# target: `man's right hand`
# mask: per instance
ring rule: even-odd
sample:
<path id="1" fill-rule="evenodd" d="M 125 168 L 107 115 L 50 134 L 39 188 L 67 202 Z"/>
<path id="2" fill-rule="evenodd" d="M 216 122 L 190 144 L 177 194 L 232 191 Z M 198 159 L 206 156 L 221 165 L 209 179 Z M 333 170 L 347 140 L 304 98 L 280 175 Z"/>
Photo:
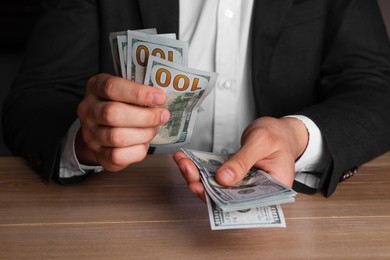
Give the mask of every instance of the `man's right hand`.
<path id="1" fill-rule="evenodd" d="M 76 155 L 80 163 L 87 165 L 100 165 L 110 171 L 118 171 L 133 163 L 143 160 L 147 154 L 149 143 L 157 133 L 159 126 L 165 124 L 169 119 L 170 115 L 168 110 L 161 107 L 166 101 L 166 96 L 164 92 L 156 88 L 140 84 L 121 78 L 106 74 L 100 74 L 90 78 L 87 84 L 85 96 L 79 105 L 77 112 L 81 124 L 81 128 L 77 134 L 75 144 Z"/>

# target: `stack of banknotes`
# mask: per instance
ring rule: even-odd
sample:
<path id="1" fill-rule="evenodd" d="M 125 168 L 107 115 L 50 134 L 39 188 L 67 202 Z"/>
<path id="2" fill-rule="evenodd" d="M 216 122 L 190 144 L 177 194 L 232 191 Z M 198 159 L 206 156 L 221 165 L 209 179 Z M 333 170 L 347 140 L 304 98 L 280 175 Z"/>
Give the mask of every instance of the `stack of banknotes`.
<path id="1" fill-rule="evenodd" d="M 162 89 L 167 94 L 167 101 L 165 107 L 170 111 L 171 117 L 167 124 L 161 127 L 155 137 L 151 142 L 151 146 L 180 146 L 190 141 L 198 111 L 203 101 L 215 86 L 218 74 L 211 72 L 198 70 L 188 67 L 188 43 L 176 39 L 176 34 L 157 34 L 156 29 L 144 29 L 146 30 L 114 32 L 109 35 L 115 71 L 117 75 L 129 80 Z M 243 181 L 232 187 L 225 187 L 218 184 L 215 180 L 215 174 L 220 165 L 230 157 L 228 155 L 216 154 L 186 149 L 182 149 L 198 168 L 205 188 L 210 222 L 212 230 L 263 227 L 286 227 L 285 219 L 280 204 L 294 201 L 295 192 L 272 178 L 271 176 L 261 170 L 251 169 Z"/>
<path id="2" fill-rule="evenodd" d="M 197 114 L 203 101 L 216 84 L 217 74 L 213 72 L 203 71 L 187 67 L 188 59 L 188 43 L 184 41 L 176 40 L 176 34 L 157 34 L 156 29 L 143 29 L 145 30 L 114 32 L 109 35 L 115 71 L 120 76 L 129 80 L 159 88 L 163 90 L 167 96 L 167 100 L 165 107 L 170 111 L 171 117 L 167 124 L 161 126 L 156 136 L 151 142 L 151 146 L 175 146 L 182 145 L 190 141 L 195 123 Z"/>
<path id="3" fill-rule="evenodd" d="M 285 227 L 285 221 L 280 204 L 293 202 L 295 199 L 296 192 L 280 183 L 265 172 L 258 169 L 251 169 L 243 180 L 234 186 L 228 187 L 222 186 L 217 183 L 215 179 L 216 170 L 229 158 L 229 155 L 223 154 L 217 154 L 187 149 L 181 150 L 192 160 L 199 170 L 201 179 L 206 191 L 206 195 L 209 212 L 209 216 L 212 229 L 227 229 L 240 228 L 263 227 Z"/>

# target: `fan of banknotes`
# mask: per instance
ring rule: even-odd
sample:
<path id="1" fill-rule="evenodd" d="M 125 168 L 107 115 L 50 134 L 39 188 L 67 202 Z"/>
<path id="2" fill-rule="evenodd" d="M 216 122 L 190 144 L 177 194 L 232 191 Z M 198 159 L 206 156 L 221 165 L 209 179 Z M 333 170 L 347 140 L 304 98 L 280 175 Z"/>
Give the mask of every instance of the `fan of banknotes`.
<path id="1" fill-rule="evenodd" d="M 206 191 L 206 195 L 209 212 L 210 221 L 212 229 L 226 229 L 239 228 L 262 227 L 285 227 L 285 221 L 280 204 L 293 202 L 295 199 L 296 192 L 280 183 L 265 172 L 258 169 L 251 169 L 243 180 L 234 186 L 228 187 L 219 185 L 215 180 L 215 175 L 217 170 L 229 157 L 229 155 L 223 154 L 218 154 L 181 148 L 181 150 L 192 160 L 199 170 L 201 179 Z"/>
<path id="2" fill-rule="evenodd" d="M 163 126 L 161 126 L 156 136 L 151 142 L 151 146 L 177 146 L 190 142 L 198 111 L 203 101 L 216 84 L 217 74 L 213 72 L 203 71 L 187 67 L 188 59 L 188 43 L 184 41 L 176 40 L 176 34 L 157 34 L 156 29 L 146 29 L 136 31 L 131 30 L 111 33 L 109 37 L 115 70 L 117 75 L 129 80 L 159 88 L 163 90 L 167 96 L 167 101 L 165 106 L 170 112 L 171 116 L 169 121 Z"/>
<path id="3" fill-rule="evenodd" d="M 216 84 L 217 73 L 198 70 L 188 67 L 188 43 L 176 39 L 176 34 L 157 34 L 156 29 L 143 29 L 145 30 L 114 32 L 109 35 L 115 71 L 118 76 L 133 81 L 162 89 L 167 94 L 167 101 L 165 107 L 171 112 L 171 117 L 167 124 L 161 127 L 151 143 L 152 146 L 177 146 L 182 145 L 190 141 L 198 111 L 203 101 Z M 279 183 L 266 173 L 260 170 L 252 169 L 242 182 L 233 187 L 225 187 L 218 184 L 214 178 L 216 170 L 229 156 L 186 149 L 182 149 L 198 168 L 205 188 L 210 222 L 212 230 L 260 227 L 286 227 L 285 221 L 280 204 L 294 201 L 295 192 Z"/>

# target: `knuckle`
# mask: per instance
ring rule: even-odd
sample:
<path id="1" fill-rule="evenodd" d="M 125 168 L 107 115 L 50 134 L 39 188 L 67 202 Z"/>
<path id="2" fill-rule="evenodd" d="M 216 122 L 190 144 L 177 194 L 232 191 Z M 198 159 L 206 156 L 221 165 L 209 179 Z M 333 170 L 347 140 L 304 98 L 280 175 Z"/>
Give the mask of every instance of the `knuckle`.
<path id="1" fill-rule="evenodd" d="M 93 75 L 95 76 L 90 77 L 87 82 L 86 84 L 86 88 L 89 90 L 92 90 L 94 86 L 97 79 L 98 79 L 98 75 Z"/>
<path id="2" fill-rule="evenodd" d="M 109 144 L 115 147 L 121 146 L 124 142 L 124 138 L 120 131 L 114 128 L 111 128 L 106 131 L 106 139 Z"/>
<path id="3" fill-rule="evenodd" d="M 76 111 L 77 115 L 80 119 L 85 119 L 87 117 L 88 111 L 88 102 L 87 104 L 86 100 L 82 100 L 79 104 Z"/>
<path id="4" fill-rule="evenodd" d="M 142 144 L 142 145 L 137 146 L 137 150 L 136 152 L 137 156 L 135 158 L 136 161 L 134 162 L 138 162 L 144 160 L 146 158 L 149 147 L 150 146 L 146 144 Z"/>
<path id="5" fill-rule="evenodd" d="M 145 118 L 147 124 L 153 126 L 158 126 L 160 124 L 161 120 L 161 112 L 158 108 L 158 110 L 152 110 L 152 111 L 149 115 L 149 116 Z"/>
<path id="6" fill-rule="evenodd" d="M 103 122 L 110 124 L 115 123 L 117 120 L 117 111 L 116 107 L 114 103 L 108 103 L 104 105 L 102 109 L 101 115 Z"/>
<path id="7" fill-rule="evenodd" d="M 102 88 L 103 95 L 109 98 L 114 96 L 116 90 L 115 86 L 117 81 L 117 78 L 113 77 L 108 77 L 110 78 L 106 79 L 103 89 Z"/>
<path id="8" fill-rule="evenodd" d="M 143 160 L 146 156 L 148 151 L 149 145 L 145 144 L 134 146 L 130 148 L 104 148 L 100 155 L 100 164 L 105 168 L 110 171 L 117 171 L 122 169 L 133 163 Z"/>
<path id="9" fill-rule="evenodd" d="M 133 97 L 134 96 L 137 103 L 141 104 L 145 103 L 141 100 L 144 100 L 145 93 L 144 92 L 146 91 L 142 91 L 142 89 L 138 87 L 135 86 L 134 88 L 131 88 L 132 92 Z"/>
<path id="10" fill-rule="evenodd" d="M 100 73 L 89 78 L 86 84 L 86 95 L 90 94 L 95 95 L 97 95 L 99 92 L 105 81 L 105 74 Z"/>
<path id="11" fill-rule="evenodd" d="M 83 131 L 82 136 L 82 137 L 89 148 L 90 149 L 95 152 L 98 152 L 100 147 L 99 143 L 96 140 L 93 133 L 88 131 Z"/>
<path id="12" fill-rule="evenodd" d="M 251 166 L 249 166 L 247 161 L 243 158 L 236 158 L 235 163 L 235 168 L 238 168 L 238 171 L 237 172 L 241 173 L 246 174 Z"/>
<path id="13" fill-rule="evenodd" d="M 151 94 L 156 90 L 155 88 L 147 87 L 137 84 L 135 84 L 130 88 L 131 94 L 135 99 L 135 103 L 142 105 L 150 105 L 149 103 Z"/>
<path id="14" fill-rule="evenodd" d="M 86 129 L 82 129 L 82 137 L 87 144 L 91 144 L 93 140 L 93 136 L 91 132 L 89 131 L 84 130 Z"/>
<path id="15" fill-rule="evenodd" d="M 279 139 L 275 133 L 270 129 L 266 128 L 257 128 L 259 129 L 254 129 L 254 135 L 257 140 L 258 140 L 266 146 L 273 147 L 278 143 Z"/>
<path id="16" fill-rule="evenodd" d="M 157 133 L 158 129 L 156 128 L 152 128 L 148 129 L 148 130 L 144 132 L 146 142 L 148 142 L 148 143 L 154 138 Z"/>
<path id="17" fill-rule="evenodd" d="M 78 106 L 76 111 L 77 115 L 79 118 L 83 118 L 85 114 L 86 108 L 86 106 L 84 101 L 81 101 Z"/>
<path id="18" fill-rule="evenodd" d="M 117 149 L 113 148 L 115 149 L 110 149 L 109 158 L 108 158 L 111 163 L 117 166 L 123 167 L 126 166 L 126 156 L 123 155 L 120 149 Z"/>
<path id="19" fill-rule="evenodd" d="M 83 139 L 84 139 L 86 144 L 90 147 L 93 147 L 93 139 L 91 135 L 87 133 L 83 134 Z"/>
<path id="20" fill-rule="evenodd" d="M 267 129 L 268 130 L 265 130 L 261 131 L 262 140 L 268 144 L 274 146 L 278 140 L 278 139 L 275 135 L 274 133 Z"/>

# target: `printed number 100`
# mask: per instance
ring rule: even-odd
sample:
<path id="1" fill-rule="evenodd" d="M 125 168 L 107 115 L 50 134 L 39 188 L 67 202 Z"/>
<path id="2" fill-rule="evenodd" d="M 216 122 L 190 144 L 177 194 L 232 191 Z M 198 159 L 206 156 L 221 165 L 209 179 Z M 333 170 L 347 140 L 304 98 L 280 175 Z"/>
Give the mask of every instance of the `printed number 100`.
<path id="1" fill-rule="evenodd" d="M 136 60 L 139 65 L 142 66 L 146 67 L 147 66 L 149 54 L 150 52 L 148 47 L 144 45 L 139 45 L 136 50 Z M 173 62 L 173 51 L 168 51 L 167 54 L 167 58 L 165 53 L 164 50 L 163 50 L 159 48 L 155 48 L 154 50 L 153 48 L 151 55 L 154 56 L 159 57 L 163 59 L 166 59 L 169 61 Z"/>
<path id="2" fill-rule="evenodd" d="M 156 73 L 156 75 L 155 79 L 157 84 L 161 87 L 167 87 L 171 85 L 171 83 L 174 89 L 174 90 L 182 92 L 187 91 L 190 87 L 190 91 L 194 91 L 202 89 L 198 87 L 199 82 L 199 78 L 194 77 L 192 80 L 187 76 L 182 74 L 178 74 L 173 76 L 169 70 L 165 68 L 159 68 Z"/>

